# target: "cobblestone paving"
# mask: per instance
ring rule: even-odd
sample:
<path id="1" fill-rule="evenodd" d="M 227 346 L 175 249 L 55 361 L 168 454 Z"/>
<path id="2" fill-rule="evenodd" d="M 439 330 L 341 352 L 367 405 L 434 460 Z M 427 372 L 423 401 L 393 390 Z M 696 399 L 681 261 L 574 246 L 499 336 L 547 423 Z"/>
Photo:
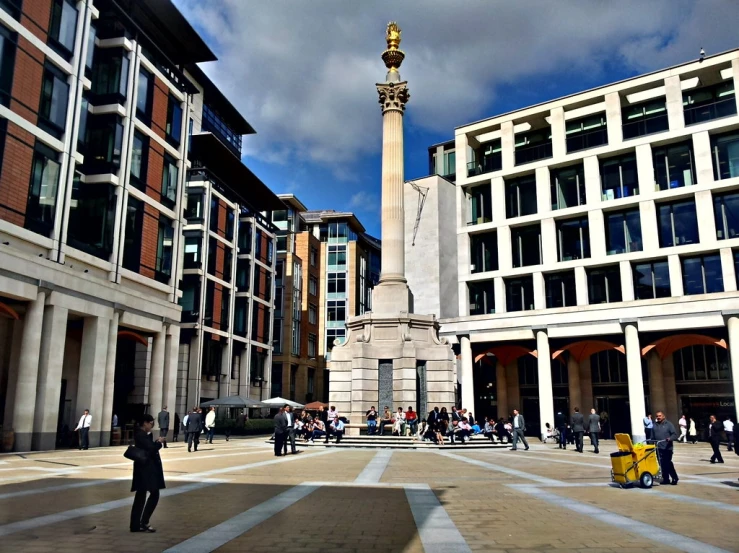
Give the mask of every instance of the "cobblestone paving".
<path id="1" fill-rule="evenodd" d="M 31 553 L 177 551 L 186 552 L 235 551 L 296 553 L 316 551 L 398 553 L 573 551 L 633 553 L 682 551 L 701 553 L 739 552 L 739 456 L 726 452 L 724 465 L 710 465 L 710 447 L 678 444 L 674 459 L 680 478 L 679 486 L 654 486 L 653 490 L 623 489 L 611 485 L 609 453 L 615 449 L 613 442 L 603 442 L 600 455 L 559 450 L 555 445 L 533 444 L 530 451 L 491 450 L 403 451 L 316 448 L 277 459 L 263 439 L 237 439 L 202 445 L 198 453 L 187 453 L 185 445 L 177 442 L 162 452 L 167 485 L 151 523 L 159 530 L 154 534 L 131 534 L 128 530 L 131 464 L 122 457 L 123 448 L 61 451 L 23 455 L 0 455 L 0 550 Z"/>

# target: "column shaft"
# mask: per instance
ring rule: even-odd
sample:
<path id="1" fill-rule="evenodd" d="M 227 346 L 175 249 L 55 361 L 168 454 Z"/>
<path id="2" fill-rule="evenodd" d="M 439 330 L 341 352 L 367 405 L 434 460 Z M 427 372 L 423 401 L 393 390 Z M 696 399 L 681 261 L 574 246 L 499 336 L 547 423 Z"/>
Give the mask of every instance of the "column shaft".
<path id="1" fill-rule="evenodd" d="M 649 382 L 650 410 L 653 414 L 660 410 L 664 411 L 667 415 L 667 409 L 664 382 L 662 361 L 656 352 L 652 351 L 648 355 Z"/>
<path id="2" fill-rule="evenodd" d="M 575 359 L 573 355 L 568 354 L 567 364 L 569 391 L 569 411 L 572 411 L 576 407 L 581 407 L 581 412 L 586 413 L 589 411 L 589 407 L 582 404 L 582 398 L 580 380 L 580 363 Z"/>
<path id="3" fill-rule="evenodd" d="M 200 394 L 201 364 L 201 343 L 203 339 L 203 332 L 193 337 L 190 343 L 189 356 L 189 362 L 187 386 L 187 402 L 186 409 L 188 410 L 199 403 Z"/>
<path id="4" fill-rule="evenodd" d="M 731 368 L 734 399 L 738 418 L 739 416 L 739 318 L 735 317 L 729 317 L 727 322 L 729 341 L 729 353 Z M 737 418 L 733 419 L 737 422 Z"/>
<path id="5" fill-rule="evenodd" d="M 109 328 L 109 319 L 97 317 L 86 317 L 83 326 L 76 405 L 77 413 L 73 413 L 73 421 L 76 425 L 84 409 L 89 409 L 92 417 L 89 438 L 90 447 L 100 446 L 101 430 L 110 426 L 110 420 L 104 420 L 103 405 L 103 392 L 104 388 L 107 358 L 107 344 Z"/>
<path id="6" fill-rule="evenodd" d="M 166 331 L 164 327 L 154 336 L 152 347 L 152 353 L 150 373 L 149 400 L 149 413 L 156 417 L 162 408 L 164 372 L 164 366 Z"/>
<path id="7" fill-rule="evenodd" d="M 507 386 L 506 367 L 498 361 L 496 364 L 496 381 L 497 403 L 497 418 L 506 417 L 509 411 L 508 404 L 508 393 Z"/>
<path id="8" fill-rule="evenodd" d="M 597 408 L 593 396 L 591 365 L 590 356 L 580 361 L 579 365 L 581 400 L 584 409 L 588 410 L 591 408 Z"/>
<path id="9" fill-rule="evenodd" d="M 678 404 L 676 389 L 675 375 L 672 355 L 668 355 L 662 362 L 662 369 L 664 385 L 665 409 L 665 414 L 669 420 L 675 423 L 679 418 L 679 413 L 683 410 Z"/>
<path id="10" fill-rule="evenodd" d="M 643 418 L 646 414 L 646 410 L 643 381 L 641 361 L 641 354 L 638 331 L 635 325 L 631 324 L 627 324 L 624 329 L 626 346 L 627 373 L 630 407 L 630 412 L 632 441 L 637 442 L 642 442 L 645 438 L 643 422 Z"/>
<path id="11" fill-rule="evenodd" d="M 119 312 L 114 312 L 113 317 L 110 321 L 108 331 L 108 344 L 106 358 L 104 392 L 103 396 L 101 437 L 101 445 L 108 446 L 110 443 L 112 428 L 113 402 L 115 383 L 115 372 L 116 364 L 119 316 Z"/>
<path id="12" fill-rule="evenodd" d="M 462 336 L 460 340 L 461 350 L 461 389 L 461 407 L 474 411 L 475 410 L 474 399 L 474 388 L 473 365 L 471 345 L 470 340 L 468 336 Z"/>
<path id="13" fill-rule="evenodd" d="M 32 444 L 32 436 L 34 424 L 41 338 L 44 312 L 45 292 L 38 292 L 36 299 L 29 303 L 25 315 L 15 391 L 12 424 L 15 434 L 15 451 L 30 451 Z"/>
<path id="14" fill-rule="evenodd" d="M 546 423 L 554 424 L 553 391 L 551 373 L 551 358 L 547 332 L 539 329 L 536 333 L 538 360 L 539 407 L 540 425 L 540 436 L 543 442 L 546 437 Z"/>
<path id="15" fill-rule="evenodd" d="M 12 423 L 15 404 L 15 395 L 14 391 L 16 390 L 21 349 L 23 335 L 24 323 L 23 319 L 12 321 L 12 337 L 8 371 L 6 388 L 7 392 L 4 414 L 4 421 L 8 424 Z"/>
<path id="16" fill-rule="evenodd" d="M 382 236 L 383 246 L 381 254 L 382 260 L 381 281 L 391 280 L 405 282 L 404 273 L 404 198 L 403 194 L 404 178 L 403 153 L 403 116 L 401 112 L 396 110 L 388 110 L 383 115 L 382 185 Z"/>
<path id="17" fill-rule="evenodd" d="M 180 327 L 175 324 L 170 324 L 168 328 L 168 332 L 166 336 L 164 366 L 163 391 L 162 403 L 167 406 L 170 413 L 170 429 L 167 438 L 171 439 L 174 428 L 174 414 L 176 410 L 177 386 L 179 347 L 179 341 Z"/>
<path id="18" fill-rule="evenodd" d="M 506 419 L 510 416 L 512 409 L 521 410 L 520 401 L 519 379 L 518 372 L 518 365 L 517 361 L 513 361 L 506 366 L 506 375 L 508 398 L 508 409 L 506 412 L 499 415 L 505 417 Z"/>

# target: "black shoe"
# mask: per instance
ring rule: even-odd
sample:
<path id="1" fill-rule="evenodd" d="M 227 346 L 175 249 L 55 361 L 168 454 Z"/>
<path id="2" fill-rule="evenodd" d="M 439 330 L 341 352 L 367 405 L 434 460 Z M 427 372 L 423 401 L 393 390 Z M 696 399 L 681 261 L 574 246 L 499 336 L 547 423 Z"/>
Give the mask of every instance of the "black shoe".
<path id="1" fill-rule="evenodd" d="M 529 447 L 527 447 L 526 446 L 525 451 L 528 451 L 529 449 Z"/>
<path id="2" fill-rule="evenodd" d="M 722 460 L 718 461 L 716 461 L 720 464 L 724 464 L 724 461 Z"/>
<path id="3" fill-rule="evenodd" d="M 130 532 L 140 532 L 142 531 L 141 528 L 130 528 Z"/>
<path id="4" fill-rule="evenodd" d="M 155 533 L 156 531 L 157 530 L 148 525 L 142 525 L 140 531 L 142 532 Z"/>
<path id="5" fill-rule="evenodd" d="M 668 480 L 663 480 L 659 483 L 662 485 L 669 485 L 670 483 L 670 481 Z"/>
<path id="6" fill-rule="evenodd" d="M 715 464 L 717 462 L 713 459 L 711 459 L 710 462 L 711 464 Z"/>
<path id="7" fill-rule="evenodd" d="M 191 450 L 189 447 L 187 451 L 190 452 L 191 452 Z"/>
<path id="8" fill-rule="evenodd" d="M 278 453 L 277 453 L 274 455 L 278 457 L 282 456 L 282 454 Z"/>
<path id="9" fill-rule="evenodd" d="M 675 479 L 670 482 L 671 485 L 677 485 L 679 480 L 680 479 Z"/>
<path id="10" fill-rule="evenodd" d="M 595 454 L 599 454 L 599 450 L 595 450 L 594 452 Z"/>

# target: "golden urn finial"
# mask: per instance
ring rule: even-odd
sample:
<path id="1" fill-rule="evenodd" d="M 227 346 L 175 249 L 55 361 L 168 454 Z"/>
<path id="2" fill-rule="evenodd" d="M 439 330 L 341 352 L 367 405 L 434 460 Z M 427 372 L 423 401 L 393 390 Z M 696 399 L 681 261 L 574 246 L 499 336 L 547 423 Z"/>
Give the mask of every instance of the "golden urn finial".
<path id="1" fill-rule="evenodd" d="M 386 34 L 387 49 L 382 53 L 382 58 L 386 66 L 390 73 L 397 73 L 398 69 L 405 57 L 405 53 L 398 48 L 401 41 L 401 36 L 402 32 L 397 23 L 393 21 L 388 24 Z M 397 74 L 393 77 L 397 80 Z"/>
<path id="2" fill-rule="evenodd" d="M 387 26 L 386 38 L 387 44 L 388 49 L 394 50 L 398 49 L 399 45 L 401 41 L 401 37 L 402 31 L 398 26 L 396 22 L 392 21 Z"/>

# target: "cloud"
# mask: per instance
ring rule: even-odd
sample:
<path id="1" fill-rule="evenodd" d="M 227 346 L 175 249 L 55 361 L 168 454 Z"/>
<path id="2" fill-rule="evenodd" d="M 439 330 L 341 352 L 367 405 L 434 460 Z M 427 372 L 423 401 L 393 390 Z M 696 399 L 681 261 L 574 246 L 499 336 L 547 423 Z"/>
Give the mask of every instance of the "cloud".
<path id="1" fill-rule="evenodd" d="M 362 190 L 360 190 L 352 195 L 349 200 L 348 204 L 349 210 L 368 212 L 374 212 L 379 206 L 379 199 L 375 194 Z"/>

